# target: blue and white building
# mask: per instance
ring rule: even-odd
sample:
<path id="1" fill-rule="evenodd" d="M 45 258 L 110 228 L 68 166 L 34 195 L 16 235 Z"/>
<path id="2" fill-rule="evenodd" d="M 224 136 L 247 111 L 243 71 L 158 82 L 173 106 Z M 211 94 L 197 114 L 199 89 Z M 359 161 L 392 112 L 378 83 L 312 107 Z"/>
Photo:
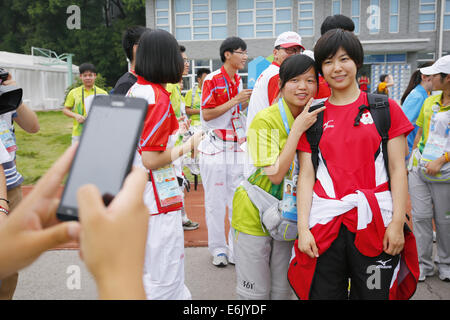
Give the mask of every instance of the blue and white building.
<path id="1" fill-rule="evenodd" d="M 298 32 L 302 37 L 305 48 L 312 50 L 320 35 L 320 27 L 325 17 L 335 14 L 342 14 L 352 18 L 356 27 L 355 32 L 363 44 L 366 56 L 363 70 L 370 74 L 372 84 L 377 85 L 380 73 L 392 73 L 396 84 L 391 91 L 391 96 L 399 100 L 412 72 L 420 62 L 433 60 L 450 53 L 450 0 L 146 0 L 146 27 L 165 29 L 172 33 L 187 49 L 187 54 L 191 61 L 191 74 L 185 78 L 185 90 L 189 89 L 195 80 L 195 73 L 198 68 L 207 67 L 214 70 L 220 67 L 219 46 L 226 37 L 236 35 L 244 39 L 248 45 L 249 59 L 272 54 L 274 41 L 281 32 L 292 30 Z M 245 84 L 247 80 L 247 70 L 242 70 L 241 75 Z"/>

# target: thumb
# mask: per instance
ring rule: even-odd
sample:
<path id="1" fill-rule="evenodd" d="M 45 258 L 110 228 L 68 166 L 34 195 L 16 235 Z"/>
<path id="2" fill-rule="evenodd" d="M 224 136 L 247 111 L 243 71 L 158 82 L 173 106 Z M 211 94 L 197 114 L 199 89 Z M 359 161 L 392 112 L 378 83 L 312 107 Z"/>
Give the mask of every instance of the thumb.
<path id="1" fill-rule="evenodd" d="M 319 256 L 319 251 L 317 247 L 315 241 L 312 245 L 312 252 L 313 250 L 314 257 L 318 258 Z"/>
<path id="2" fill-rule="evenodd" d="M 41 251 L 45 251 L 56 247 L 57 246 L 73 241 L 78 241 L 79 237 L 80 230 L 80 226 L 78 222 L 72 221 L 58 224 L 49 228 L 37 231 L 34 232 L 34 238 L 32 242 L 37 249 Z"/>
<path id="3" fill-rule="evenodd" d="M 97 220 L 104 215 L 106 209 L 102 199 L 100 192 L 96 186 L 89 184 L 90 185 L 85 185 L 79 188 L 77 192 L 78 212 L 80 221 L 83 225 L 92 223 L 92 221 Z"/>
<path id="4" fill-rule="evenodd" d="M 386 251 L 388 248 L 389 243 L 388 242 L 388 236 L 386 232 L 383 239 L 383 251 Z"/>

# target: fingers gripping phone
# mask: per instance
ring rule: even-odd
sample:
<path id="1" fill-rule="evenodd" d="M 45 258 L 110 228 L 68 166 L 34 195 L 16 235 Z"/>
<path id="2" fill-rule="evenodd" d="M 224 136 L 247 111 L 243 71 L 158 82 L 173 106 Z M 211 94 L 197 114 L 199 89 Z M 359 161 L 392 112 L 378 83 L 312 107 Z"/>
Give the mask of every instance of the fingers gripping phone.
<path id="1" fill-rule="evenodd" d="M 148 105 L 145 99 L 111 96 L 98 96 L 94 99 L 81 136 L 80 142 L 73 161 L 57 213 L 57 218 L 64 221 L 71 220 L 78 220 L 77 189 L 86 184 L 94 184 L 102 194 L 105 205 L 109 204 L 121 188 L 125 178 L 130 172 L 139 138 L 143 127 Z"/>

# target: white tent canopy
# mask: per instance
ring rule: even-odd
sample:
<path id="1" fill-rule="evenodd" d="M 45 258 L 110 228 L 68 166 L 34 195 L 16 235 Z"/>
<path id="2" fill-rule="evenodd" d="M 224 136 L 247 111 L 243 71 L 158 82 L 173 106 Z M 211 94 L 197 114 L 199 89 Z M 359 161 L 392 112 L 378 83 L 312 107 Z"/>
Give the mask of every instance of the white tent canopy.
<path id="1" fill-rule="evenodd" d="M 23 102 L 33 110 L 45 110 L 61 108 L 63 106 L 65 95 L 65 91 L 68 86 L 68 69 L 66 65 L 52 65 L 55 61 L 52 59 L 28 55 L 0 51 L 0 67 L 6 69 L 21 88 L 23 88 Z M 74 76 L 79 75 L 78 67 L 72 64 L 72 72 Z"/>

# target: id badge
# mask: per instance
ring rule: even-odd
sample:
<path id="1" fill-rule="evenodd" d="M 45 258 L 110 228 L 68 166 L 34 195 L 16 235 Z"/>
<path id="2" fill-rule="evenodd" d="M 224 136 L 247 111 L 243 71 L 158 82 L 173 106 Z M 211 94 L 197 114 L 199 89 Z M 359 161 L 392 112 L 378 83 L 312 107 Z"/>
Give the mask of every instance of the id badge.
<path id="1" fill-rule="evenodd" d="M 441 156 L 443 154 L 447 141 L 446 137 L 442 137 L 435 135 L 436 136 L 429 137 L 422 154 L 422 159 L 425 161 L 431 161 L 435 160 Z"/>
<path id="2" fill-rule="evenodd" d="M 281 209 L 283 217 L 297 222 L 297 204 L 296 197 L 297 177 L 299 176 L 294 176 L 294 178 L 292 179 L 285 178 L 283 186 L 283 198 L 281 204 Z"/>
<path id="3" fill-rule="evenodd" d="M 14 138 L 12 134 L 6 121 L 2 119 L 0 119 L 0 138 L 5 147 L 8 152 L 13 152 L 17 150 L 17 146 Z"/>
<path id="4" fill-rule="evenodd" d="M 240 117 L 238 116 L 239 117 L 234 117 L 231 119 L 233 128 L 238 140 L 239 144 L 241 144 L 245 142 L 246 140 L 246 133 L 242 122 Z"/>
<path id="5" fill-rule="evenodd" d="M 182 195 L 174 169 L 172 165 L 155 170 L 151 170 L 152 178 L 153 183 L 154 182 L 154 190 L 157 196 L 156 199 L 159 203 L 162 209 L 163 208 L 176 205 L 182 203 Z"/>

